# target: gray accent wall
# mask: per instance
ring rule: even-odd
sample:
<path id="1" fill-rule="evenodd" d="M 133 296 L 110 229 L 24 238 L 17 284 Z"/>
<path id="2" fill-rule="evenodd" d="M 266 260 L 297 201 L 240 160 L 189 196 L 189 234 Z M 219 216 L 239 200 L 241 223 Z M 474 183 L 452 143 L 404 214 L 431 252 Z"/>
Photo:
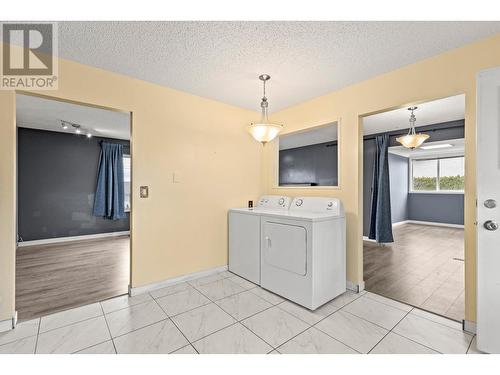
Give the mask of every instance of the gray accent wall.
<path id="1" fill-rule="evenodd" d="M 429 193 L 408 193 L 408 220 L 453 224 L 464 225 L 464 194 L 459 194 Z"/>
<path id="2" fill-rule="evenodd" d="M 336 141 L 288 149 L 279 151 L 279 185 L 302 185 L 325 186 L 338 186 L 338 147 Z"/>
<path id="3" fill-rule="evenodd" d="M 22 128 L 18 128 L 18 233 L 24 241 L 125 231 L 129 231 L 129 218 L 118 220 L 108 220 L 92 216 L 92 212 L 101 141 L 105 138 L 95 137 L 90 139 L 72 134 Z M 106 139 L 124 145 L 124 153 L 130 153 L 129 141 Z"/>

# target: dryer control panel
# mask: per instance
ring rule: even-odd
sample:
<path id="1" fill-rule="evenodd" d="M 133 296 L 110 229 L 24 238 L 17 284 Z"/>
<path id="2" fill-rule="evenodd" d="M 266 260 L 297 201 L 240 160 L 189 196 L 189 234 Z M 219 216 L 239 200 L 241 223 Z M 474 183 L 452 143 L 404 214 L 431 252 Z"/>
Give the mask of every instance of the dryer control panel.
<path id="1" fill-rule="evenodd" d="M 330 213 L 334 215 L 340 216 L 344 215 L 342 203 L 339 199 L 335 198 L 319 197 L 297 197 L 294 198 L 290 207 L 290 211 L 294 211 L 322 213 Z"/>
<path id="2" fill-rule="evenodd" d="M 262 208 L 279 209 L 288 210 L 290 206 L 291 200 L 291 198 L 286 196 L 270 195 L 266 195 L 268 196 L 263 196 L 258 200 L 257 205 L 257 206 Z"/>

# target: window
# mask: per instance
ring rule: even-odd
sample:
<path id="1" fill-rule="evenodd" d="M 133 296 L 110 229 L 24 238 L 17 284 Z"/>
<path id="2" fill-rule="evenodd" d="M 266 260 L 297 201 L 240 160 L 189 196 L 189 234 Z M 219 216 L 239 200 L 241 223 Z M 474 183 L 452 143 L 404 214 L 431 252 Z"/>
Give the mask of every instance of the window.
<path id="1" fill-rule="evenodd" d="M 464 188 L 464 156 L 454 157 L 430 159 L 411 159 L 411 190 L 415 191 L 436 192 L 441 191 L 454 192 L 463 192 Z"/>
<path id="2" fill-rule="evenodd" d="M 413 183 L 413 190 L 433 191 L 437 190 L 437 184 L 438 176 L 437 171 L 438 159 L 432 160 L 412 160 L 413 165 L 412 167 L 413 175 L 412 179 Z"/>
<path id="3" fill-rule="evenodd" d="M 464 160 L 463 156 L 458 158 L 448 158 L 439 160 L 440 164 L 439 171 L 440 178 L 439 179 L 439 190 L 453 191 L 457 190 L 462 192 L 464 189 Z"/>
<path id="4" fill-rule="evenodd" d="M 131 160 L 130 155 L 124 155 L 123 158 L 124 180 L 124 208 L 126 212 L 130 212 L 131 206 Z"/>

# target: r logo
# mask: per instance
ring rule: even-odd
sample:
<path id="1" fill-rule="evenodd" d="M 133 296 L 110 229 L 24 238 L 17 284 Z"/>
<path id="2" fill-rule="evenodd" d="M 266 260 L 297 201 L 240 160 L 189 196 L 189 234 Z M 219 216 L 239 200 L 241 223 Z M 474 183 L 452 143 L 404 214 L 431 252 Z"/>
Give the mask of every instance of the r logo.
<path id="1" fill-rule="evenodd" d="M 3 75 L 21 76 L 32 75 L 42 76 L 53 74 L 53 25 L 46 23 L 42 24 L 30 23 L 4 23 L 2 27 L 3 41 L 4 45 L 3 52 Z"/>

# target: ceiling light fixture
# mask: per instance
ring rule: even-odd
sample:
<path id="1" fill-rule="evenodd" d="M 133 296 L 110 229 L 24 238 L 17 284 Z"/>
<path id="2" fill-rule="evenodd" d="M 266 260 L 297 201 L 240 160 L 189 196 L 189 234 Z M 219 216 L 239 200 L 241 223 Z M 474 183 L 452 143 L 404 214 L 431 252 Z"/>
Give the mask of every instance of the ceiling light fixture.
<path id="1" fill-rule="evenodd" d="M 268 102 L 266 96 L 266 83 L 271 77 L 267 74 L 263 74 L 258 77 L 263 83 L 263 96 L 261 102 L 261 111 L 262 113 L 260 121 L 249 125 L 248 130 L 254 139 L 260 142 L 264 145 L 269 142 L 276 138 L 283 128 L 283 125 L 269 122 L 268 117 Z"/>
<path id="2" fill-rule="evenodd" d="M 60 120 L 62 129 L 65 130 L 69 129 L 70 125 L 74 131 L 76 135 L 84 134 L 89 139 L 93 137 L 92 133 L 84 127 L 78 124 L 63 120 Z"/>
<path id="3" fill-rule="evenodd" d="M 426 150 L 436 149 L 449 148 L 454 146 L 451 144 L 433 144 L 435 145 L 429 144 L 431 145 L 422 146 L 419 148 Z"/>
<path id="4" fill-rule="evenodd" d="M 411 113 L 409 121 L 410 123 L 410 127 L 409 131 L 407 135 L 396 138 L 396 141 L 400 143 L 405 147 L 410 149 L 414 149 L 419 147 L 422 143 L 430 137 L 428 134 L 420 133 L 416 133 L 415 128 L 416 116 L 415 118 L 414 112 L 418 107 L 414 106 L 407 109 L 412 112 Z"/>

